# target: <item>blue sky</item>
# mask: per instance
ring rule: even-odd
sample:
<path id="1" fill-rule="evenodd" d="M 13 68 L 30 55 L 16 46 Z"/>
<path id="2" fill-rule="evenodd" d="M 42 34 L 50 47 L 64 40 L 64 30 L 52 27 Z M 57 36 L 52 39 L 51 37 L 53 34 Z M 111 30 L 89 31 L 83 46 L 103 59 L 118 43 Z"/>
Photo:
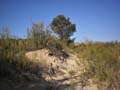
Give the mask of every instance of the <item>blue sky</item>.
<path id="1" fill-rule="evenodd" d="M 72 36 L 76 38 L 76 41 L 83 41 L 87 38 L 94 41 L 108 41 L 119 40 L 120 42 L 120 0 L 0 0 L 0 32 L 2 29 L 2 27 L 7 26 L 9 27 L 12 34 L 17 36 L 20 37 L 25 37 L 26 35 L 26 31 L 29 26 L 30 29 L 32 21 L 33 22 L 35 23 L 44 22 L 45 26 L 49 26 L 50 23 L 54 17 L 60 14 L 62 14 L 70 18 L 71 22 L 76 24 L 76 28 L 77 32 Z"/>

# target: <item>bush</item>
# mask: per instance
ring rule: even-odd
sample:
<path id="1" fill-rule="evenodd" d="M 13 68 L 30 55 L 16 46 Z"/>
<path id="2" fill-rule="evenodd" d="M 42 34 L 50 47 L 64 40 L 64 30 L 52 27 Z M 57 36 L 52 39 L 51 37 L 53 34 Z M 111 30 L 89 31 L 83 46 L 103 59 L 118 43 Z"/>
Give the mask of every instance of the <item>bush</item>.
<path id="1" fill-rule="evenodd" d="M 44 29 L 44 25 L 41 23 L 39 24 L 34 24 L 32 25 L 32 29 L 27 31 L 29 32 L 26 34 L 28 34 L 28 38 L 31 42 L 28 44 L 32 44 L 32 48 L 42 48 L 46 47 L 46 46 L 48 42 L 48 40 L 51 35 L 50 30 L 46 29 Z"/>

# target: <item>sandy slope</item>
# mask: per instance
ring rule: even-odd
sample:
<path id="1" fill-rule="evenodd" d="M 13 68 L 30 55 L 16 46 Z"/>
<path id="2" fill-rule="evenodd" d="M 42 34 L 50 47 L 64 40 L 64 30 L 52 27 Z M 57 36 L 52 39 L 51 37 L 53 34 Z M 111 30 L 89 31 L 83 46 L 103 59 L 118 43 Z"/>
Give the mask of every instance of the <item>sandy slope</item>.
<path id="1" fill-rule="evenodd" d="M 44 73 L 42 75 L 46 81 L 51 82 L 52 80 L 53 87 L 57 88 L 57 90 L 65 90 L 65 88 L 74 88 L 71 90 L 98 90 L 97 85 L 95 84 L 93 84 L 92 79 L 89 79 L 85 85 L 83 85 L 84 80 L 81 79 L 80 76 L 84 70 L 83 66 L 80 62 L 79 64 L 79 60 L 76 55 L 70 54 L 69 53 L 70 57 L 66 59 L 66 62 L 64 62 L 58 59 L 57 57 L 51 56 L 48 55 L 48 50 L 46 49 L 41 49 L 43 50 L 39 50 L 28 52 L 24 55 L 30 60 L 37 63 L 41 64 L 49 68 L 48 70 L 48 74 Z M 69 87 L 65 87 L 68 85 L 70 85 Z M 40 83 L 37 84 L 41 85 Z M 37 90 L 36 88 L 35 90 Z"/>

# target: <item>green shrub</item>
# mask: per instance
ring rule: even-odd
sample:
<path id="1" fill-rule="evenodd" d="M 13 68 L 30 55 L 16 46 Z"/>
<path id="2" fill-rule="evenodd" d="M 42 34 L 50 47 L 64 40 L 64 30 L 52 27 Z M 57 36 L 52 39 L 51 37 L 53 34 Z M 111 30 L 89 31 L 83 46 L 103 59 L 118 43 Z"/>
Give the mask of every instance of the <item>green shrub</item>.
<path id="1" fill-rule="evenodd" d="M 44 28 L 44 27 L 43 23 L 39 23 L 41 24 L 34 24 L 32 25 L 32 29 L 27 31 L 29 32 L 27 33 L 28 35 L 28 40 L 29 38 L 31 42 L 28 44 L 32 44 L 32 48 L 42 48 L 46 47 L 46 46 L 48 42 L 48 40 L 51 35 L 51 34 L 50 30 Z"/>

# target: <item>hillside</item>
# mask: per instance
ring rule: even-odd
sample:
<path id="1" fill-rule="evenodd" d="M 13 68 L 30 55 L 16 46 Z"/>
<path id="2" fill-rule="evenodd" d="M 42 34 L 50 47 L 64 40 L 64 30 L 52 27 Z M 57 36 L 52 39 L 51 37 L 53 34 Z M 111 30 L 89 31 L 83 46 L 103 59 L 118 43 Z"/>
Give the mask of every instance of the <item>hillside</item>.
<path id="1" fill-rule="evenodd" d="M 30 51 L 26 51 L 19 49 L 19 51 L 14 50 L 10 48 L 4 50 L 4 46 L 0 49 L 5 51 L 0 53 L 1 54 L 0 59 L 1 57 L 0 64 L 0 90 L 52 90 L 119 90 L 120 86 L 119 87 L 120 81 L 120 75 L 119 77 L 120 71 L 120 44 L 119 42 L 103 43 L 96 43 L 89 42 L 85 43 L 81 43 L 73 48 L 59 49 L 55 47 L 38 49 Z M 59 52 L 63 52 L 68 54 L 68 58 L 59 58 L 62 57 L 57 55 L 61 55 L 65 56 Z M 49 52 L 51 48 L 54 53 Z M 11 50 L 8 53 L 7 50 Z"/>
<path id="2" fill-rule="evenodd" d="M 95 42 L 87 40 L 83 42 L 81 42 L 75 43 L 75 38 L 72 38 L 72 36 L 76 30 L 76 25 L 70 21 L 71 20 L 63 15 L 59 15 L 54 18 L 50 24 L 50 29 L 46 27 L 45 28 L 43 23 L 33 23 L 30 29 L 27 29 L 27 37 L 23 39 L 19 38 L 16 37 L 10 34 L 9 29 L 10 28 L 3 28 L 3 30 L 0 34 L 0 90 L 119 90 L 120 88 L 120 42 L 118 41 L 106 42 L 99 42 L 97 41 Z"/>

